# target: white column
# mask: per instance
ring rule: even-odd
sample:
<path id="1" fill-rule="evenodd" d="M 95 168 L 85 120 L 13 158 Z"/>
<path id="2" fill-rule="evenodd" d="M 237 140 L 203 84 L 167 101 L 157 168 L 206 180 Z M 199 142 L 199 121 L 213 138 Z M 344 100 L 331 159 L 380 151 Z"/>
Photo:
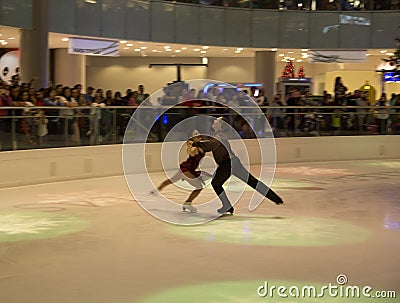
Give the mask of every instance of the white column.
<path id="1" fill-rule="evenodd" d="M 21 78 L 22 82 L 29 82 L 33 78 L 37 78 L 32 85 L 36 88 L 44 87 L 48 87 L 49 63 L 48 38 L 48 0 L 32 0 L 32 17 L 33 21 L 32 26 L 32 30 L 25 29 L 21 29 L 20 42 L 20 48 L 21 56 L 20 60 L 21 74 Z"/>
<path id="2" fill-rule="evenodd" d="M 276 52 L 270 51 L 256 51 L 255 62 L 255 79 L 257 83 L 262 83 L 266 91 L 266 95 L 269 101 L 271 100 L 276 92 L 276 81 L 275 77 L 276 59 Z"/>
<path id="3" fill-rule="evenodd" d="M 68 49 L 55 49 L 54 72 L 54 84 L 61 84 L 65 86 L 72 86 L 76 84 L 82 84 L 84 92 L 86 88 L 86 56 L 82 55 L 68 54 Z"/>

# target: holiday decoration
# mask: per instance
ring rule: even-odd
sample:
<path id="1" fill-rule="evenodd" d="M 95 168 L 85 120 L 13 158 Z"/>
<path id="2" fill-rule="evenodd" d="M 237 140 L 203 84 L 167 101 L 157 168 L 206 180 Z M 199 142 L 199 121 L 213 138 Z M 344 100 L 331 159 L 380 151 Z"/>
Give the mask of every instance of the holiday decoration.
<path id="1" fill-rule="evenodd" d="M 305 78 L 304 68 L 305 67 L 301 66 L 299 68 L 298 74 L 298 78 Z"/>
<path id="2" fill-rule="evenodd" d="M 397 73 L 395 74 L 400 74 L 400 38 L 398 38 L 396 39 L 397 43 L 397 48 L 392 56 L 389 56 L 389 59 L 383 59 L 383 61 L 388 62 L 389 62 L 389 65 L 395 67 L 392 71 Z"/>
<path id="3" fill-rule="evenodd" d="M 288 61 L 282 73 L 281 79 L 282 78 L 295 78 L 295 68 L 293 64 L 293 61 Z"/>

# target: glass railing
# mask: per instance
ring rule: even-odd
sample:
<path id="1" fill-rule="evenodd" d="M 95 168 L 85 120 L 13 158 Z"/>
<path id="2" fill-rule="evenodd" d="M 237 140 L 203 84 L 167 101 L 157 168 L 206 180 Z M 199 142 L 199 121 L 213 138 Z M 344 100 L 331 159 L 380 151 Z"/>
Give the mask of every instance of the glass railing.
<path id="1" fill-rule="evenodd" d="M 400 4 L 398 1 L 386 0 L 365 0 L 361 1 L 351 0 L 178 0 L 168 2 L 177 2 L 203 5 L 242 8 L 261 9 L 299 10 L 326 10 L 335 11 L 342 10 L 340 11 L 363 10 L 400 10 Z"/>
<path id="2" fill-rule="evenodd" d="M 139 111 L 149 117 L 153 117 L 155 121 L 147 137 L 143 139 L 135 134 L 140 132 L 140 123 L 133 122 L 130 130 L 130 138 L 134 138 L 133 142 L 162 142 L 175 125 L 189 117 L 205 115 L 210 116 L 223 116 L 243 139 L 272 136 L 279 137 L 342 136 L 377 135 L 400 135 L 400 106 L 388 107 L 366 106 L 325 106 L 313 107 L 309 106 L 295 107 L 268 106 L 261 107 L 263 114 L 258 110 L 250 106 L 234 108 L 236 113 L 232 108 L 228 109 L 221 107 L 192 107 L 176 106 L 163 113 L 165 108 L 158 106 L 141 107 L 146 111 Z M 102 144 L 120 144 L 124 142 L 124 136 L 129 122 L 137 108 L 128 106 L 102 107 L 78 107 L 74 108 L 58 107 L 0 107 L 0 150 L 5 151 L 31 149 L 97 145 Z M 203 133 L 212 134 L 211 125 L 196 125 L 196 119 L 192 119 L 194 124 L 190 128 L 198 129 Z M 172 140 L 186 140 L 187 134 L 175 133 Z M 240 112 L 245 113 L 247 122 L 241 118 Z M 267 117 L 269 125 L 265 122 Z"/>

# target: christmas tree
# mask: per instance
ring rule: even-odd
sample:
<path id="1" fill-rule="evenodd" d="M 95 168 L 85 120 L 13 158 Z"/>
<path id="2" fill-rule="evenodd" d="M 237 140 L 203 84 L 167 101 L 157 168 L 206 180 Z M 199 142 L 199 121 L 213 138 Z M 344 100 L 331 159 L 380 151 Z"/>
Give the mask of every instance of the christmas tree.
<path id="1" fill-rule="evenodd" d="M 293 64 L 293 61 L 288 61 L 282 73 L 282 78 L 295 78 L 295 68 Z"/>
<path id="2" fill-rule="evenodd" d="M 304 67 L 302 66 L 300 66 L 298 73 L 298 78 L 305 78 Z"/>
<path id="3" fill-rule="evenodd" d="M 389 59 L 382 59 L 386 62 L 389 62 L 390 65 L 394 67 L 393 71 L 397 73 L 399 76 L 400 72 L 400 38 L 398 38 L 396 39 L 397 43 L 397 48 L 394 53 L 393 56 L 390 56 Z"/>

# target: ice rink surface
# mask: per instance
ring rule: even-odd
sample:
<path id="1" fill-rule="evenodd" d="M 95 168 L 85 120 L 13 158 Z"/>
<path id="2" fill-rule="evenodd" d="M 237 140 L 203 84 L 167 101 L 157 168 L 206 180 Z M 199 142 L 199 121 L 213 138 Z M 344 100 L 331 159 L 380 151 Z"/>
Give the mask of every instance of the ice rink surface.
<path id="1" fill-rule="evenodd" d="M 206 224 L 191 226 L 177 226 L 160 221 L 147 213 L 134 201 L 123 176 L 83 180 L 1 189 L 0 218 L 0 302 L 9 303 L 69 303 L 188 302 L 192 303 L 317 302 L 400 302 L 400 160 L 371 160 L 363 161 L 306 163 L 278 165 L 272 188 L 284 198 L 286 204 L 278 206 L 266 200 L 253 212 L 248 212 L 248 201 L 254 192 L 248 188 L 235 206 L 236 212 Z M 317 290 L 328 283 L 339 285 L 336 278 L 344 274 L 348 281 L 341 286 L 371 286 L 371 296 L 378 291 L 396 291 L 397 299 L 376 299 L 335 297 L 328 294 L 315 298 L 269 296 L 261 297 L 256 290 L 267 281 L 269 285 L 284 286 L 288 289 L 292 286 L 314 285 Z M 193 214 L 181 212 L 181 204 L 190 192 L 170 185 L 163 193 L 176 203 L 176 216 L 187 216 L 188 221 Z M 216 196 L 209 186 L 200 195 L 194 204 L 199 204 Z M 156 185 L 163 180 L 164 174 L 151 174 Z M 251 171 L 256 175 L 262 168 L 254 166 Z M 230 184 L 233 188 L 238 180 L 232 179 Z"/>

